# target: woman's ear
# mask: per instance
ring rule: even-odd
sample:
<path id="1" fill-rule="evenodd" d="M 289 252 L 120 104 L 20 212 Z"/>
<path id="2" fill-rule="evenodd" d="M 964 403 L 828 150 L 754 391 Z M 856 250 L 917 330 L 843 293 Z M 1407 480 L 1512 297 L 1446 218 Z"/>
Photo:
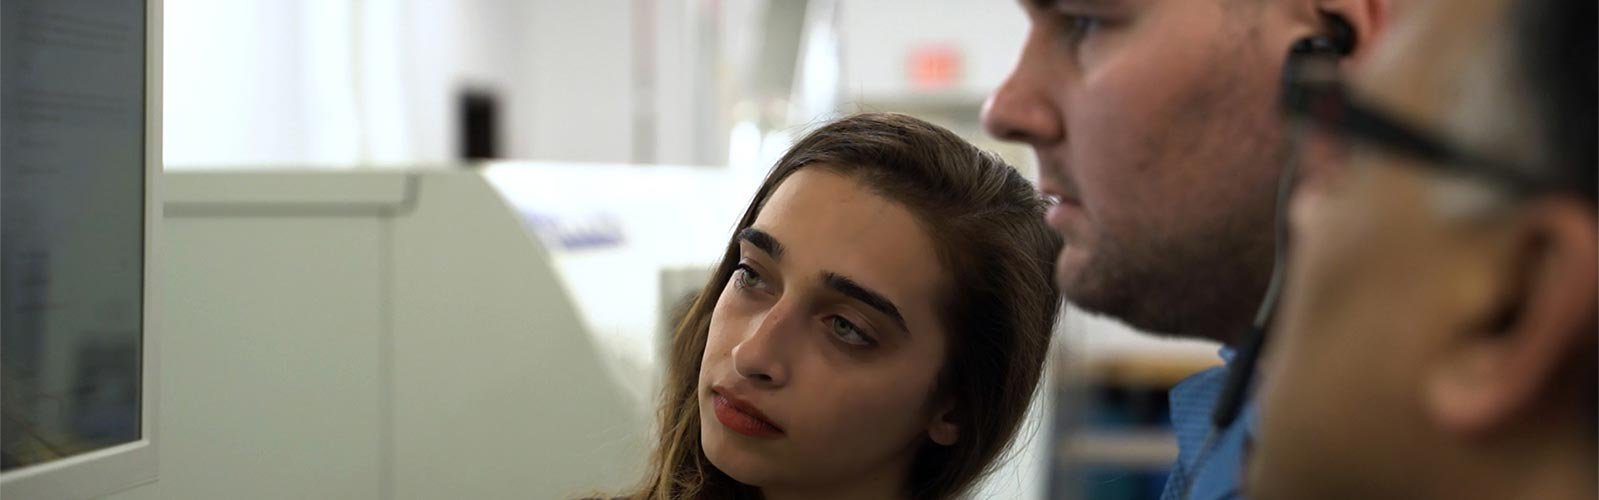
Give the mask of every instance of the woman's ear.
<path id="1" fill-rule="evenodd" d="M 1593 356 L 1596 306 L 1599 301 L 1599 235 L 1591 206 L 1563 200 L 1536 204 L 1528 208 L 1515 235 L 1517 250 L 1504 255 L 1510 259 L 1497 280 L 1504 292 L 1476 331 L 1461 332 L 1443 363 L 1429 375 L 1425 388 L 1427 407 L 1434 421 L 1445 429 L 1467 435 L 1486 434 L 1522 418 L 1536 418 L 1537 406 L 1549 402 L 1548 395 L 1571 383 L 1561 378 L 1584 353 Z"/>
<path id="2" fill-rule="evenodd" d="M 952 417 L 955 410 L 953 402 L 944 403 L 928 425 L 927 434 L 932 441 L 942 446 L 951 446 L 958 442 L 960 429 Z"/>

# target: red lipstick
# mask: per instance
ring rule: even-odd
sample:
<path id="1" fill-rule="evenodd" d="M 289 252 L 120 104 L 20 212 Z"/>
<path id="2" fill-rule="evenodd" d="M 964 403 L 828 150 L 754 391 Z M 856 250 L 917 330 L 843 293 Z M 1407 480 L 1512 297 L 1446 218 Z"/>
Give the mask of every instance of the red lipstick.
<path id="1" fill-rule="evenodd" d="M 784 432 L 751 404 L 733 397 L 725 396 L 719 389 L 713 389 L 713 403 L 716 417 L 724 426 L 733 431 L 746 436 L 758 438 L 772 439 L 782 436 Z"/>

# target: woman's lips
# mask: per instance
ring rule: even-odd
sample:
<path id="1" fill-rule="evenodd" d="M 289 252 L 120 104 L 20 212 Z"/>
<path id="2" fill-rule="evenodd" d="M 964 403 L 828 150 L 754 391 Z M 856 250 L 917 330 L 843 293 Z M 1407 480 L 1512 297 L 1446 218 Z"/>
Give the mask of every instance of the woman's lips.
<path id="1" fill-rule="evenodd" d="M 714 411 L 718 421 L 731 430 L 740 434 L 751 437 L 772 439 L 783 435 L 783 431 L 778 427 L 770 422 L 759 410 L 744 401 L 724 396 L 720 391 L 713 389 L 713 399 Z"/>

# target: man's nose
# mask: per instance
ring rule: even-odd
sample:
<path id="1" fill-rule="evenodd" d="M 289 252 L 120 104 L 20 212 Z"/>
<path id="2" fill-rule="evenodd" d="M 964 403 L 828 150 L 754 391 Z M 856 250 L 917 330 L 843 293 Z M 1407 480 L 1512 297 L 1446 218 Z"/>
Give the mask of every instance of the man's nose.
<path id="1" fill-rule="evenodd" d="M 1023 57 L 1001 85 L 985 102 L 982 112 L 982 124 L 989 135 L 1002 140 L 1029 143 L 1035 145 L 1059 141 L 1064 137 L 1064 127 L 1059 110 L 1049 93 L 1053 85 L 1061 85 L 1067 83 L 1062 81 L 1052 82 L 1049 74 L 1032 61 L 1039 56 L 1036 50 L 1024 49 Z"/>

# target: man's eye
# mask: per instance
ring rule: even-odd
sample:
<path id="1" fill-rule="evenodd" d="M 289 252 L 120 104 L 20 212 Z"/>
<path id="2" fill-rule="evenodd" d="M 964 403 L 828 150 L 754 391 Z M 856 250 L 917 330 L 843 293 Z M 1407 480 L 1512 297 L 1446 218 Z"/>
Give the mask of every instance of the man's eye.
<path id="1" fill-rule="evenodd" d="M 1088 36 L 1092 34 L 1100 28 L 1102 21 L 1100 18 L 1092 16 L 1069 14 L 1060 14 L 1060 21 L 1063 28 L 1065 37 L 1069 42 L 1074 44 L 1079 43 Z"/>

